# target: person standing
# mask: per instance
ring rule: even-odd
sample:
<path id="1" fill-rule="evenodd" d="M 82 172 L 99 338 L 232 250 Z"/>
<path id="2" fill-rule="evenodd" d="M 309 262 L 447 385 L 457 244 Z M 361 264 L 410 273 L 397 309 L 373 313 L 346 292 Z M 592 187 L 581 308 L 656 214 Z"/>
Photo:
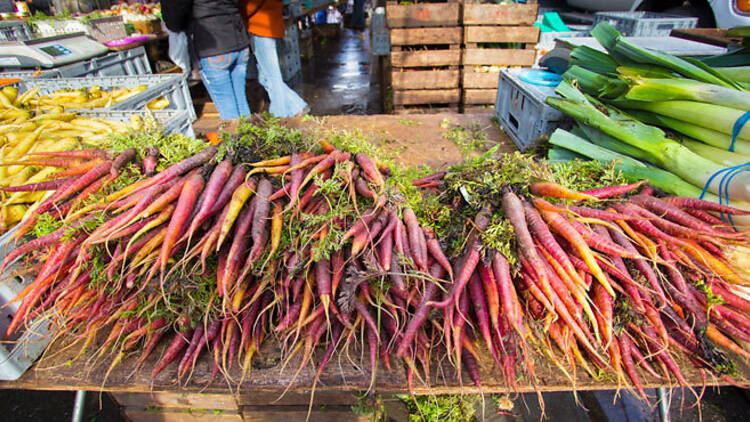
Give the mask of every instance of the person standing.
<path id="1" fill-rule="evenodd" d="M 277 53 L 276 40 L 283 37 L 285 30 L 283 18 L 283 0 L 243 0 L 244 4 L 241 10 L 247 23 L 247 30 L 252 36 L 253 48 L 258 68 L 258 77 L 261 84 L 268 93 L 270 101 L 269 112 L 277 117 L 290 117 L 299 114 L 306 114 L 309 108 L 304 100 L 284 82 L 281 71 Z"/>
<path id="2" fill-rule="evenodd" d="M 161 0 L 162 16 L 166 26 L 171 31 L 176 32 L 185 31 L 189 36 L 192 53 L 199 59 L 201 78 L 222 119 L 234 119 L 251 114 L 247 100 L 245 86 L 250 40 L 241 17 L 238 0 Z"/>

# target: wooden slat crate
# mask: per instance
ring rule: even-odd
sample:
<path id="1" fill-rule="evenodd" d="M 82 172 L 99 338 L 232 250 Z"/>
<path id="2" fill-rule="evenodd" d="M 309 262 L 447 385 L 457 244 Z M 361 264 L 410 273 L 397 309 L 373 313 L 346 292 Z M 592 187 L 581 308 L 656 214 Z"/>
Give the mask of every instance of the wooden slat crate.
<path id="1" fill-rule="evenodd" d="M 462 91 L 462 104 L 467 105 L 473 105 L 494 104 L 496 100 L 497 93 L 497 89 L 468 89 L 464 88 Z"/>
<path id="2" fill-rule="evenodd" d="M 487 65 L 514 66 L 530 66 L 534 63 L 536 55 L 535 45 L 539 37 L 539 28 L 531 25 L 529 26 L 472 26 L 464 27 L 464 41 L 465 47 L 462 57 L 462 64 L 466 66 Z M 525 48 L 521 49 L 499 48 L 480 48 L 492 43 L 525 43 Z"/>
<path id="3" fill-rule="evenodd" d="M 463 25 L 530 25 L 535 22 L 538 8 L 534 1 L 530 1 L 525 4 L 464 4 L 462 12 L 462 21 Z"/>
<path id="4" fill-rule="evenodd" d="M 446 105 L 457 110 L 460 99 L 460 47 L 463 35 L 461 27 L 457 26 L 446 27 L 390 28 L 391 55 L 390 60 L 391 67 L 386 78 L 393 92 L 393 109 L 398 112 L 405 112 L 412 106 L 423 106 Z M 449 2 L 440 5 L 451 5 Z"/>
<path id="5" fill-rule="evenodd" d="M 535 45 L 538 41 L 540 30 L 534 24 L 538 8 L 536 1 L 530 1 L 526 4 L 511 5 L 493 4 L 464 4 L 462 9 L 463 47 L 461 56 L 462 72 L 461 80 L 462 84 L 461 102 L 465 106 L 469 105 L 494 104 L 499 76 L 497 72 L 487 72 L 485 67 L 532 66 L 536 59 Z M 520 48 L 505 48 L 497 44 L 518 44 Z"/>
<path id="6" fill-rule="evenodd" d="M 405 5 L 399 5 L 389 1 L 386 5 L 386 23 L 389 28 L 430 27 L 458 26 L 459 22 L 459 3 L 455 2 L 447 3 L 429 3 Z"/>
<path id="7" fill-rule="evenodd" d="M 476 72 L 473 66 L 466 66 L 462 71 L 462 87 L 466 89 L 497 89 L 499 77 L 499 72 L 483 72 L 485 71 Z"/>

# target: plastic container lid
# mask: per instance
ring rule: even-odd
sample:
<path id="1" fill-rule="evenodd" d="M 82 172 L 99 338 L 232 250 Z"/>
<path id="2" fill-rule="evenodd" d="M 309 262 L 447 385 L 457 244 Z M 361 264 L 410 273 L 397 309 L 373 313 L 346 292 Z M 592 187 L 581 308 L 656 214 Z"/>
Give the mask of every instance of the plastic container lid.
<path id="1" fill-rule="evenodd" d="M 562 77 L 558 74 L 538 69 L 526 69 L 520 73 L 519 78 L 523 81 L 534 85 L 554 87 L 560 84 Z"/>

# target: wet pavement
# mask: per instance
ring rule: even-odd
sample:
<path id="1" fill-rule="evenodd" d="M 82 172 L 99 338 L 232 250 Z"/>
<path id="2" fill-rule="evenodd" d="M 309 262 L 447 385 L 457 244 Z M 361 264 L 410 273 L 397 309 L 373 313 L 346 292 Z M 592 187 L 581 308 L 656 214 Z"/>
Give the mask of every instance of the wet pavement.
<path id="1" fill-rule="evenodd" d="M 302 63 L 302 84 L 291 86 L 300 93 L 300 87 L 302 96 L 309 104 L 312 114 L 317 116 L 345 114 L 382 114 L 381 91 L 377 57 L 371 55 L 369 34 L 367 30 L 358 31 L 345 28 L 338 38 L 320 38 L 314 41 L 314 53 L 311 59 Z"/>

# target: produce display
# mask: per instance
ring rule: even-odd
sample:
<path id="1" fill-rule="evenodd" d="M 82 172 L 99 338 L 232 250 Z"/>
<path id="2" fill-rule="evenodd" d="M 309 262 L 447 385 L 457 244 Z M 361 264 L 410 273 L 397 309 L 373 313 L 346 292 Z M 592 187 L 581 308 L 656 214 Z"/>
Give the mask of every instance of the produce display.
<path id="1" fill-rule="evenodd" d="M 55 91 L 48 94 L 38 95 L 39 88 L 33 88 L 22 94 L 17 103 L 18 107 L 31 108 L 56 108 L 61 106 L 65 108 L 104 108 L 126 100 L 144 91 L 148 88 L 145 84 L 130 88 L 115 88 L 108 90 L 103 89 L 99 86 L 94 86 L 78 89 L 64 89 Z M 170 105 L 170 100 L 162 96 L 149 102 L 146 108 L 153 109 L 164 109 Z"/>
<path id="2" fill-rule="evenodd" d="M 746 66 L 724 67 L 712 65 L 720 59 L 685 59 L 637 47 L 629 42 L 607 23 L 601 23 L 590 32 L 609 53 L 604 53 L 585 46 L 575 48 L 571 53 L 571 68 L 562 76 L 566 81 L 557 88 L 563 98 L 547 97 L 547 103 L 576 119 L 579 126 L 571 133 L 559 130 L 551 136 L 550 158 L 564 160 L 580 156 L 603 161 L 617 160 L 617 167 L 633 180 L 647 178 L 656 186 L 675 195 L 702 198 L 750 210 L 750 173 L 746 172 L 750 158 L 750 125 L 746 124 L 750 107 L 750 74 Z M 741 55 L 721 59 L 736 61 Z"/>
<path id="3" fill-rule="evenodd" d="M 410 385 L 425 383 L 436 362 L 450 363 L 481 389 L 480 362 L 490 360 L 512 389 L 523 383 L 539 386 L 538 366 L 552 364 L 575 385 L 575 374 L 582 370 L 597 378 L 608 376 L 645 399 L 643 376 L 676 381 L 690 390 L 677 362 L 687 362 L 730 383 L 747 383 L 732 359 L 750 357 L 742 344 L 750 340 L 750 304 L 747 293 L 750 246 L 746 234 L 722 222 L 718 215 L 746 215 L 750 212 L 704 200 L 666 194 L 642 180 L 630 185 L 614 164 L 576 161 L 555 165 L 520 154 L 495 155 L 496 148 L 462 165 L 438 172 L 394 165 L 367 142 L 342 135 L 319 139 L 286 130 L 272 118 L 241 122 L 235 135 L 224 134 L 217 146 L 176 135 L 168 137 L 135 133 L 112 137 L 108 148 L 72 152 L 86 172 L 45 187 L 46 197 L 15 230 L 16 246 L 1 265 L 37 275 L 16 299 L 20 305 L 5 335 L 9 336 L 34 318 L 48 318 L 56 327 L 56 339 L 67 339 L 84 354 L 109 359 L 107 375 L 133 351 L 139 356 L 131 372 L 150 370 L 152 380 L 188 382 L 198 359 L 206 355 L 213 363 L 213 377 L 222 375 L 231 383 L 242 384 L 264 342 L 277 341 L 284 367 L 298 356 L 300 369 L 313 364 L 318 378 L 334 358 L 359 343 L 374 383 L 379 370 L 396 371 L 403 362 Z"/>
<path id="4" fill-rule="evenodd" d="M 45 112 L 34 113 L 22 108 L 31 93 L 19 95 L 14 87 L 5 87 L 0 92 L 0 174 L 0 232 L 4 232 L 17 223 L 31 210 L 35 209 L 47 195 L 44 188 L 58 186 L 73 177 L 82 174 L 89 169 L 83 165 L 83 158 L 68 150 L 88 146 L 109 146 L 109 135 L 115 133 L 126 134 L 129 128 L 137 128 L 142 124 L 136 115 L 129 124 L 105 119 L 83 117 L 64 112 L 60 106 L 51 107 Z M 103 160 L 108 154 L 102 154 L 95 159 Z"/>

